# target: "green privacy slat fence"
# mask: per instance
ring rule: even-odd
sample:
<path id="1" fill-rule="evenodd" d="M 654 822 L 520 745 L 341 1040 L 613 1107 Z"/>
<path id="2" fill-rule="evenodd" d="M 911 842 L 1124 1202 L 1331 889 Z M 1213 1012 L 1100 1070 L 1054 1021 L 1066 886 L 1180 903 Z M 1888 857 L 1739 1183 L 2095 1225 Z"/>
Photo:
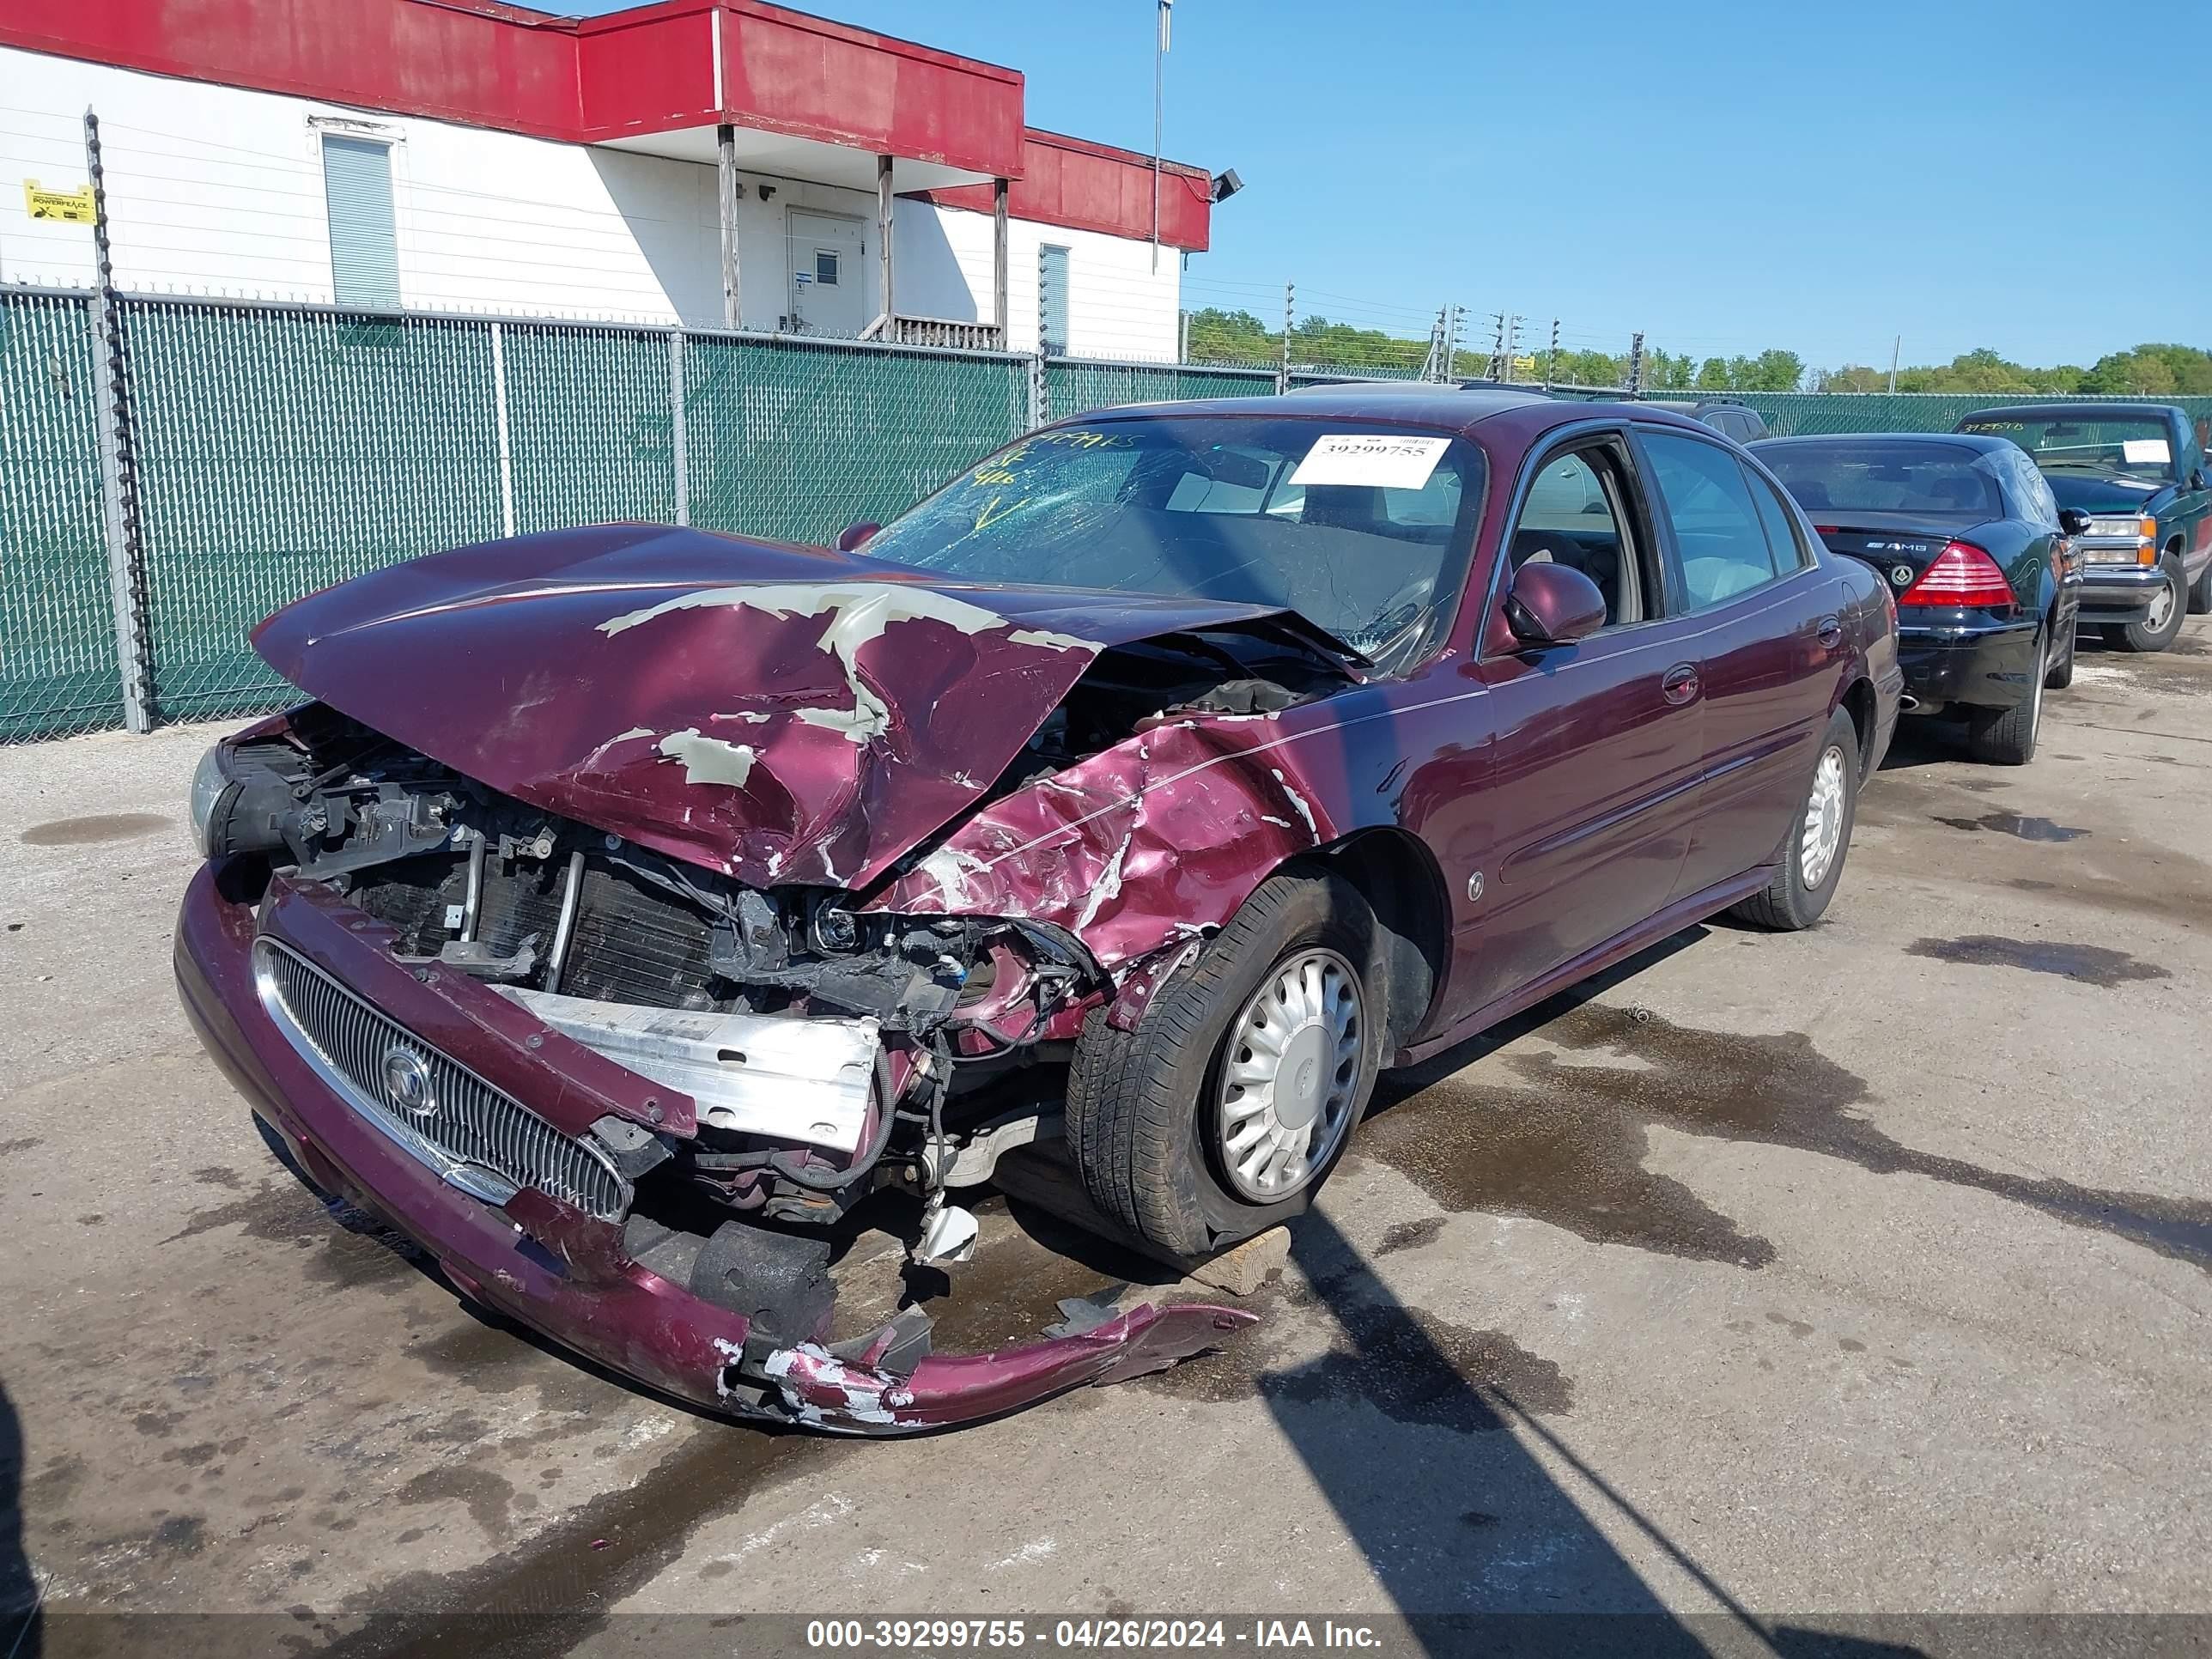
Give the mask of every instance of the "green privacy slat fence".
<path id="1" fill-rule="evenodd" d="M 0 744 L 119 725 L 122 707 L 106 547 L 99 456 L 96 363 L 93 325 L 84 298 L 0 291 Z"/>
<path id="2" fill-rule="evenodd" d="M 1045 417 L 1057 419 L 1097 409 L 1148 402 L 1273 394 L 1276 375 L 1272 368 L 1212 368 L 1169 363 L 1142 363 L 1049 358 L 1045 366 Z"/>
<path id="3" fill-rule="evenodd" d="M 669 334 L 665 331 L 614 331 L 506 324 L 501 331 L 516 531 L 523 533 L 621 519 L 675 523 L 677 503 Z"/>
<path id="4" fill-rule="evenodd" d="M 155 702 L 163 719 L 210 717 L 266 708 L 287 692 L 246 644 L 250 627 L 289 600 L 345 578 L 428 551 L 499 535 L 502 526 L 489 325 L 422 318 L 366 319 L 302 309 L 133 300 L 123 306 L 140 464 Z"/>
<path id="5" fill-rule="evenodd" d="M 684 345 L 686 447 L 691 522 L 770 538 L 823 543 L 853 521 L 888 520 L 1027 426 L 1026 365 L 1016 357 L 696 334 Z"/>
<path id="6" fill-rule="evenodd" d="M 2048 401 L 2071 403 L 2141 402 L 2176 404 L 2188 410 L 2194 422 L 2212 418 L 2212 397 L 2155 397 L 2108 398 L 2063 398 L 2028 393 L 1992 394 L 1936 393 L 1745 393 L 1725 395 L 1757 410 L 1776 436 L 1872 431 L 1949 431 L 1964 415 L 1990 407 Z M 1690 400 L 1701 394 L 1686 392 L 1658 395 Z"/>

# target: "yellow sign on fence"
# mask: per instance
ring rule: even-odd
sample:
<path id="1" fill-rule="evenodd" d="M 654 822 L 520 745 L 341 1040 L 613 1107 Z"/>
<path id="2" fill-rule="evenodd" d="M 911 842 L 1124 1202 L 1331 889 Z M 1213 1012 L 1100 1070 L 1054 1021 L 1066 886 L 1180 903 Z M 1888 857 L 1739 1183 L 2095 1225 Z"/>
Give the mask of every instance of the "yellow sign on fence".
<path id="1" fill-rule="evenodd" d="M 94 194 L 89 184 L 73 191 L 42 187 L 36 179 L 24 179 L 23 189 L 27 213 L 33 219 L 83 224 L 92 224 L 95 218 Z"/>

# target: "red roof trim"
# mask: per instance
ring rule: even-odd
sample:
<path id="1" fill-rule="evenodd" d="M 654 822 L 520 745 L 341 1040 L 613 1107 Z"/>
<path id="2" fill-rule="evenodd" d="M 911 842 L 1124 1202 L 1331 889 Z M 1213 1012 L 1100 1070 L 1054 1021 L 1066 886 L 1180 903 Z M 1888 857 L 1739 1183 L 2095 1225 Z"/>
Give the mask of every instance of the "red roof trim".
<path id="1" fill-rule="evenodd" d="M 1142 240 L 1152 234 L 1152 158 L 1148 155 L 1028 127 L 1024 131 L 1023 173 L 1010 183 L 1007 205 L 1012 217 Z M 1194 252 L 1210 246 L 1211 174 L 1190 164 L 1163 160 L 1159 202 L 1160 240 L 1165 245 Z M 993 211 L 993 191 L 987 185 L 912 192 L 915 197 L 939 206 L 979 212 Z"/>

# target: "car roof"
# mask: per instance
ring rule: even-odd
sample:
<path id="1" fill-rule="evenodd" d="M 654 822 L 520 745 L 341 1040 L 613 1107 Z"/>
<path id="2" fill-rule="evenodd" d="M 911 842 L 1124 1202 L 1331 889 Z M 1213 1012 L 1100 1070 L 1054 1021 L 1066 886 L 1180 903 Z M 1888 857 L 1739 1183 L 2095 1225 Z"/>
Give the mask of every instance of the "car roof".
<path id="1" fill-rule="evenodd" d="M 1870 431 L 1800 434 L 1758 440 L 1746 447 L 1759 451 L 1799 446 L 1829 444 L 1843 445 L 1866 442 L 1939 444 L 1951 448 L 1966 447 L 1985 453 L 2014 447 L 2011 439 L 1999 434 L 1944 433 L 1921 431 Z"/>
<path id="2" fill-rule="evenodd" d="M 1282 396 L 1229 398 L 1115 406 L 1069 417 L 1082 421 L 1197 416 L 1252 417 L 1266 413 L 1289 414 L 1302 419 L 1395 420 L 1463 433 L 1496 416 L 1519 414 L 1531 431 L 1595 418 L 1597 411 L 1612 410 L 1623 419 L 1644 415 L 1656 423 L 1696 426 L 1685 416 L 1643 404 L 1570 401 L 1551 398 L 1538 392 L 1499 388 L 1468 389 L 1435 383 L 1307 386 Z"/>
<path id="3" fill-rule="evenodd" d="M 2145 416 L 2161 417 L 2181 412 L 2177 405 L 2148 402 L 2057 401 L 1978 408 L 1958 417 L 1964 421 L 2000 417 L 2013 418 L 2089 417 L 2104 415 L 2133 417 Z"/>

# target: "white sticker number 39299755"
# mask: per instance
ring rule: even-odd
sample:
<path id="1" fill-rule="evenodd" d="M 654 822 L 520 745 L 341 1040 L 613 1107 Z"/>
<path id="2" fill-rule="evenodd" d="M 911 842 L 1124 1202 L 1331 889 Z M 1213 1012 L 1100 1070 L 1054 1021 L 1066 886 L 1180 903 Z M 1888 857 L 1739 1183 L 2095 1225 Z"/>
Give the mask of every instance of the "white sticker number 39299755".
<path id="1" fill-rule="evenodd" d="M 1317 440 L 1291 477 L 1291 483 L 1304 487 L 1341 485 L 1418 489 L 1425 484 L 1450 441 L 1449 438 L 1382 434 L 1324 434 Z"/>

